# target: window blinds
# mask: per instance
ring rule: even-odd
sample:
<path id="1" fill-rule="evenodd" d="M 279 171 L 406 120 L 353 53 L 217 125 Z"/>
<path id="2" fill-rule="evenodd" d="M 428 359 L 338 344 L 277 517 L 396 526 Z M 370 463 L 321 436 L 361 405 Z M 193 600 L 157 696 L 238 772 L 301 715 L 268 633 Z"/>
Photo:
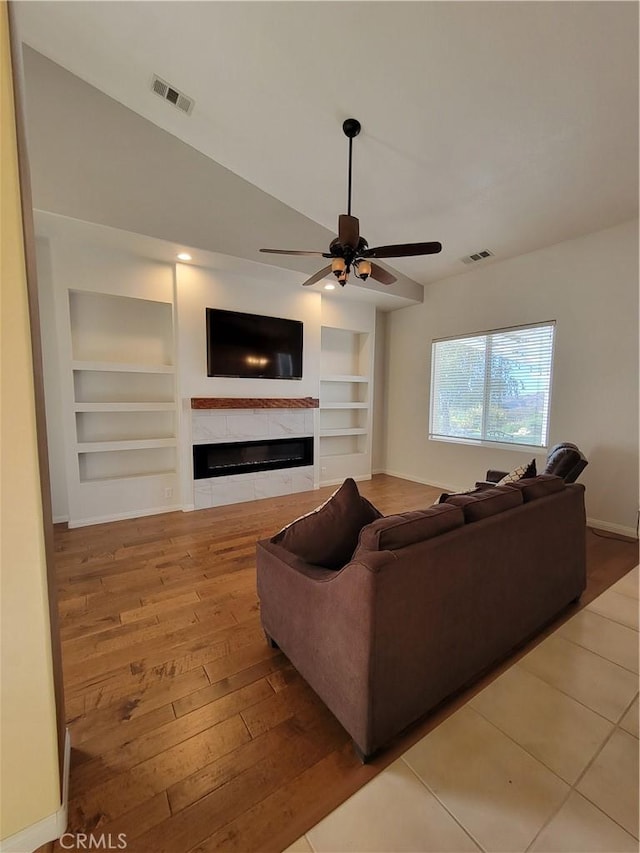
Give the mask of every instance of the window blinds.
<path id="1" fill-rule="evenodd" d="M 548 322 L 529 326 L 504 329 L 457 338 L 433 341 L 432 359 L 430 437 L 501 442 L 545 447 L 547 441 L 555 322 Z"/>

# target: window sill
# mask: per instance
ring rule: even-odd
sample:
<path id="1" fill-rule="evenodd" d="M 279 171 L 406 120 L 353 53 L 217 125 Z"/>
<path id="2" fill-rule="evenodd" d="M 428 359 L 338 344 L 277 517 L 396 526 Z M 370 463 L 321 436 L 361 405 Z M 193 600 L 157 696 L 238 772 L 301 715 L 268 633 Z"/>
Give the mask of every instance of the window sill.
<path id="1" fill-rule="evenodd" d="M 502 450 L 526 452 L 540 455 L 547 454 L 548 446 L 541 446 L 521 444 L 463 438 L 458 438 L 439 436 L 433 436 L 429 435 L 427 440 L 451 444 L 457 444 Z"/>

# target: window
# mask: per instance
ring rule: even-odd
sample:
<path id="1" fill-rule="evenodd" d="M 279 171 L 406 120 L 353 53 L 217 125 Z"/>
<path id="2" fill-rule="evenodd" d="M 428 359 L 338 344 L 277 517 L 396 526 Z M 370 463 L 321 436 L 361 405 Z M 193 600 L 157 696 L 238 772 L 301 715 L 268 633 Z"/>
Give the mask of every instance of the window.
<path id="1" fill-rule="evenodd" d="M 429 437 L 468 441 L 495 442 L 543 446 L 547 443 L 553 348 L 555 322 L 505 329 L 453 339 L 436 340 L 432 344 L 431 407 Z"/>

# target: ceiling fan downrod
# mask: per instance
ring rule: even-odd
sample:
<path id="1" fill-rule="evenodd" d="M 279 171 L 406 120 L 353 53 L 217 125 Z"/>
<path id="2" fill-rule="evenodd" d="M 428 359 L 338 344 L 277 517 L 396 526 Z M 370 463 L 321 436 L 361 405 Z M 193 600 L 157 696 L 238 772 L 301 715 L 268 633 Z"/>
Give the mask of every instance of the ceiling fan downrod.
<path id="1" fill-rule="evenodd" d="M 352 176 L 352 154 L 353 138 L 359 134 L 361 129 L 361 124 L 356 118 L 348 118 L 343 123 L 343 131 L 349 140 L 348 175 L 348 192 L 347 215 L 351 217 Z"/>

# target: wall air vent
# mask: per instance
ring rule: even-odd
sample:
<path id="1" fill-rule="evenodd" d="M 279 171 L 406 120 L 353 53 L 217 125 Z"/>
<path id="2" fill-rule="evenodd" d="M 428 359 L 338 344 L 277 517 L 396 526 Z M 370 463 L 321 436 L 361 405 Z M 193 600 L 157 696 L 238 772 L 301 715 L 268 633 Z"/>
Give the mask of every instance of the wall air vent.
<path id="1" fill-rule="evenodd" d="M 494 253 L 488 250 L 484 250 L 461 258 L 461 261 L 466 264 L 471 264 L 485 259 L 494 256 Z"/>
<path id="2" fill-rule="evenodd" d="M 195 103 L 193 99 L 187 96 L 165 81 L 156 75 L 153 75 L 151 86 L 152 91 L 185 113 L 190 114 Z"/>

